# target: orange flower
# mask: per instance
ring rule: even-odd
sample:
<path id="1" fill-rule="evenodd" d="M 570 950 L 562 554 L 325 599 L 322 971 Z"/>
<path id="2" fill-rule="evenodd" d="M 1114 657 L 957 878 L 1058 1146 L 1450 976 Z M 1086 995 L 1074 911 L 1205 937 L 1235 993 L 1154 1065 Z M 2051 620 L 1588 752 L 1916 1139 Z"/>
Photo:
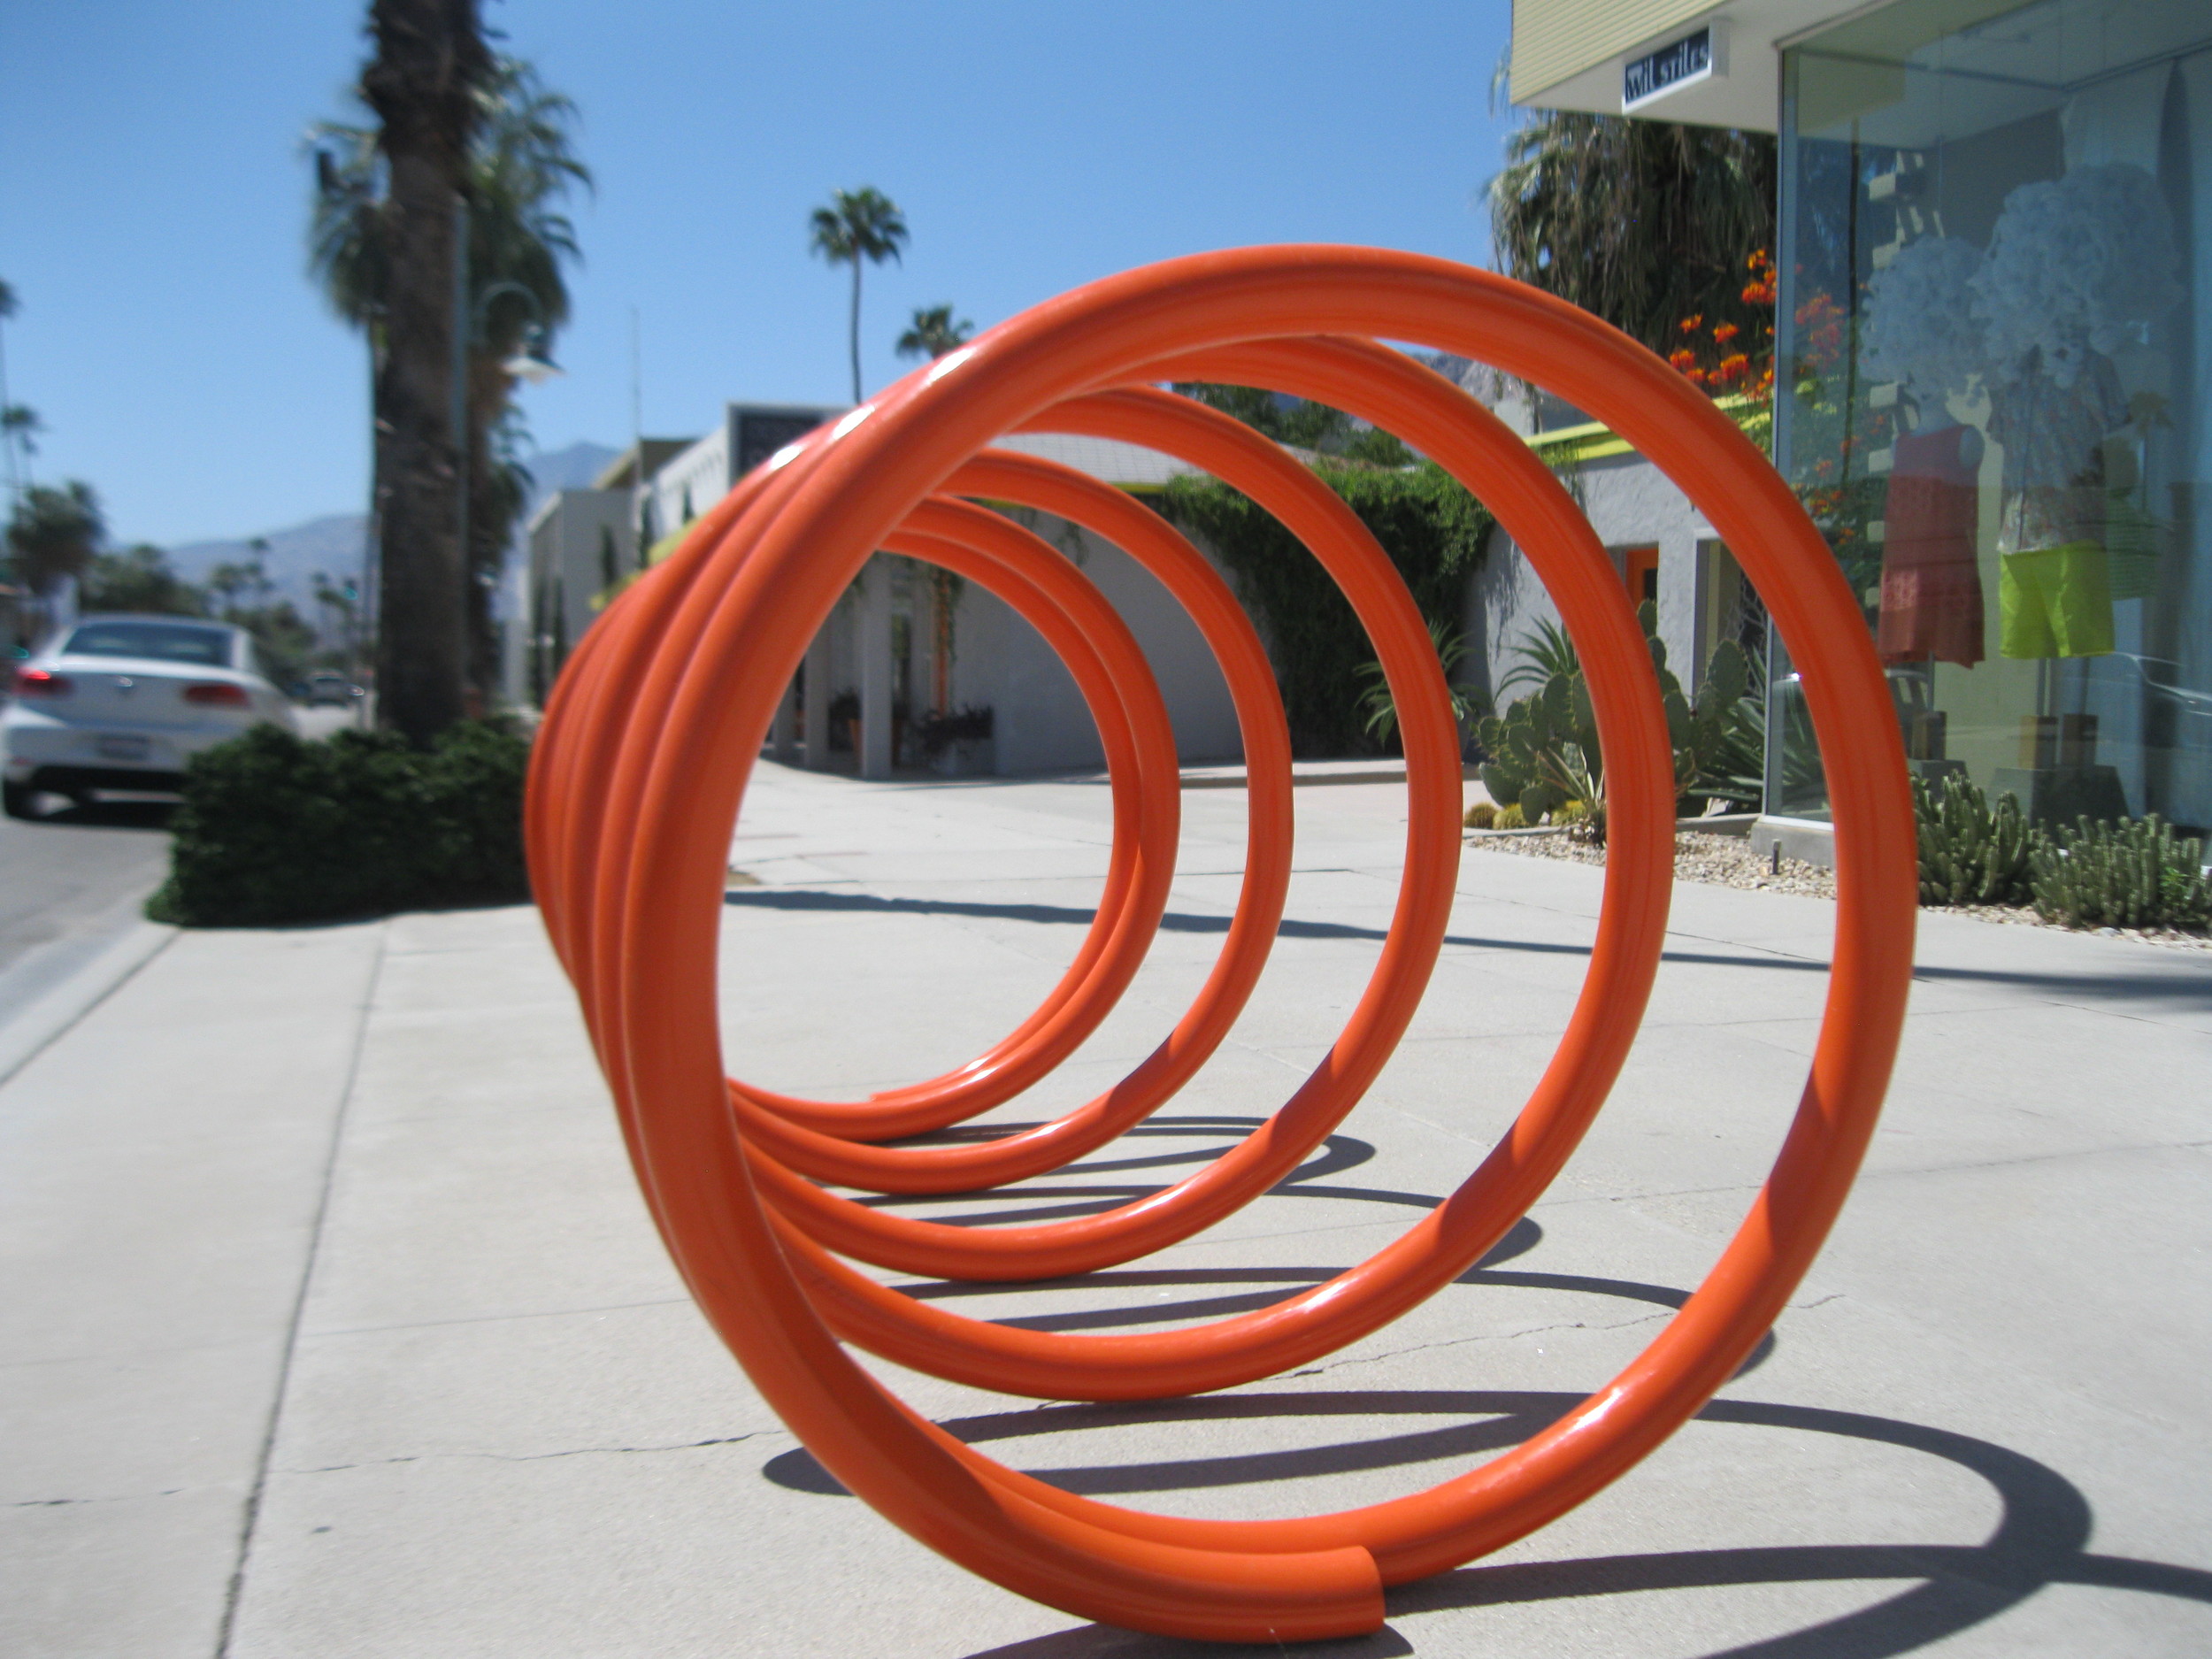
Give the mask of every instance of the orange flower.
<path id="1" fill-rule="evenodd" d="M 1714 339 L 1718 343 L 1724 344 L 1734 338 L 1740 331 L 1738 325 L 1724 322 L 1715 326 L 1711 332 Z"/>
<path id="2" fill-rule="evenodd" d="M 1714 380 L 1719 384 L 1730 384 L 1742 378 L 1749 370 L 1749 358 L 1746 354 L 1735 353 L 1723 357 L 1713 373 Z"/>
<path id="3" fill-rule="evenodd" d="M 1747 304 L 1773 305 L 1777 299 L 1775 266 L 1768 250 L 1762 249 L 1754 251 L 1747 259 L 1745 267 L 1753 279 L 1741 291 L 1741 298 Z"/>
<path id="4" fill-rule="evenodd" d="M 1698 313 L 1682 319 L 1678 326 L 1681 332 L 1686 334 L 1694 334 L 1702 325 L 1702 313 Z"/>

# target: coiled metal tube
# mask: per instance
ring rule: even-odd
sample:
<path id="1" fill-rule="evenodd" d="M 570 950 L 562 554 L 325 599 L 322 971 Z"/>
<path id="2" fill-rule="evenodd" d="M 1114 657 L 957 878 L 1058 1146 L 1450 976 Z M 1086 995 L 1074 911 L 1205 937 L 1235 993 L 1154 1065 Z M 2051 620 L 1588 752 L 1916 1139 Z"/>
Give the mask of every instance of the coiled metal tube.
<path id="1" fill-rule="evenodd" d="M 1291 1641 L 1375 1629 L 1384 1586 L 1454 1566 L 1543 1525 L 1633 1465 L 1698 1409 L 1761 1340 L 1824 1240 L 1864 1153 L 1895 1052 L 1909 976 L 1917 867 L 1901 741 L 1872 643 L 1832 556 L 1781 479 L 1709 402 L 1653 356 L 1585 312 L 1489 273 L 1401 252 L 1306 246 L 1203 255 L 1124 273 L 1037 307 L 912 375 L 750 474 L 588 633 L 557 686 L 534 758 L 527 823 L 533 879 L 553 942 L 576 986 L 650 1210 L 695 1298 L 763 1394 L 835 1477 L 914 1536 L 1008 1588 L 1086 1617 L 1193 1639 Z M 1672 870 L 1673 762 L 1649 656 L 1611 564 L 1563 488 L 1486 411 L 1378 338 L 1437 346 L 1546 386 L 1624 435 L 1687 492 L 1761 592 L 1801 677 L 1835 804 L 1839 911 L 1828 1007 L 1800 1110 L 1752 1213 L 1700 1288 L 1623 1373 L 1532 1440 L 1426 1491 L 1363 1509 L 1287 1521 L 1213 1522 L 1148 1515 L 1064 1493 L 980 1455 L 910 1412 L 846 1354 L 841 1337 L 913 1368 L 980 1386 L 1051 1397 L 1147 1398 L 1226 1386 L 1328 1353 L 1401 1315 L 1480 1258 L 1543 1192 L 1597 1114 L 1626 1054 L 1657 969 Z M 969 1066 L 860 1102 L 806 1101 L 726 1077 L 713 989 L 724 864 L 751 764 L 799 657 L 847 584 L 878 548 L 943 564 L 998 591 L 1061 652 L 1098 722 L 1114 782 L 1115 841 L 1097 918 L 1066 973 L 1030 1018 Z M 1589 971 L 1557 1053 L 1509 1132 L 1451 1197 L 1364 1263 L 1266 1310 L 1179 1330 L 1117 1335 L 1023 1330 L 966 1318 L 889 1290 L 839 1257 L 935 1276 L 1007 1281 L 1087 1271 L 1154 1252 L 1220 1220 L 1283 1178 L 1345 1118 L 1388 1057 L 1425 991 L 1451 906 L 1459 842 L 1457 738 L 1435 653 L 1403 584 L 1360 522 L 1294 459 L 1227 418 L 1156 388 L 1202 378 L 1313 396 L 1396 432 L 1484 499 L 1544 578 L 1581 655 L 1605 757 L 1609 831 L 1605 895 Z M 1402 719 L 1409 798 L 1406 873 L 1377 969 L 1325 1063 L 1258 1131 L 1174 1187 L 1100 1215 L 983 1231 L 941 1225 L 852 1202 L 820 1182 L 896 1194 L 972 1190 L 1055 1170 L 1141 1122 L 1202 1065 L 1250 995 L 1283 909 L 1291 840 L 1288 738 L 1266 657 L 1221 579 L 1162 521 L 1071 470 L 988 447 L 1001 433 L 1043 430 L 1112 436 L 1179 455 L 1239 488 L 1294 530 L 1340 583 L 1374 642 Z M 1128 985 L 1163 911 L 1177 835 L 1173 738 L 1141 652 L 1079 571 L 972 497 L 1029 504 L 1097 531 L 1153 571 L 1192 614 L 1229 682 L 1247 754 L 1251 806 L 1245 884 L 1220 957 L 1188 1014 L 1126 1079 L 1056 1121 L 998 1141 L 920 1148 L 879 1143 L 964 1120 L 1019 1094 L 1075 1050 Z"/>

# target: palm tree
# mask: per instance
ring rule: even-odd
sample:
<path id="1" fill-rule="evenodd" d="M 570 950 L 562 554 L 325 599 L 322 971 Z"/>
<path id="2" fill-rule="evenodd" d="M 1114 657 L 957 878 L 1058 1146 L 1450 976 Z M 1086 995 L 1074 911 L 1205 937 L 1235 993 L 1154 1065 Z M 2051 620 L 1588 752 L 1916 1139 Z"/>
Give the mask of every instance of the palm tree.
<path id="1" fill-rule="evenodd" d="M 1565 111 L 1536 111 L 1506 139 L 1507 165 L 1488 184 L 1493 234 L 1500 271 L 1583 306 L 1663 356 L 1679 342 L 1684 319 L 1697 317 L 1709 326 L 1732 322 L 1747 334 L 1765 329 L 1771 315 L 1742 297 L 1748 256 L 1774 246 L 1777 150 L 1770 135 Z"/>
<path id="2" fill-rule="evenodd" d="M 940 716 L 949 713 L 949 679 L 955 648 L 955 614 L 964 584 L 961 576 L 941 565 L 932 565 L 926 567 L 933 600 L 933 634 L 932 710 Z M 918 308 L 912 312 L 912 324 L 899 338 L 895 348 L 900 357 L 940 357 L 964 344 L 976 326 L 969 319 L 952 320 L 953 306 L 949 303 L 933 307 Z"/>
<path id="3" fill-rule="evenodd" d="M 498 657 L 489 599 L 532 479 L 520 460 L 528 435 L 513 400 L 514 380 L 503 366 L 528 342 L 545 344 L 571 313 L 563 266 L 580 257 L 572 223 L 557 207 L 574 186 L 590 187 L 590 173 L 570 148 L 577 111 L 572 101 L 544 88 L 532 65 L 500 57 L 472 89 L 475 119 L 466 161 L 470 320 L 463 435 L 468 461 L 468 545 L 465 552 L 468 682 L 480 701 L 489 698 Z M 380 349 L 383 296 L 390 280 L 390 254 L 376 132 L 331 121 L 310 134 L 318 160 L 318 194 L 310 234 L 311 265 L 337 313 L 369 334 L 373 350 Z"/>
<path id="4" fill-rule="evenodd" d="M 82 574 L 100 549 L 105 536 L 104 518 L 93 489 L 81 480 L 70 480 L 58 488 L 27 486 L 17 498 L 6 531 L 7 545 L 19 580 L 50 608 L 55 592 L 64 580 Z"/>
<path id="5" fill-rule="evenodd" d="M 41 429 L 36 413 L 28 407 L 10 403 L 7 394 L 4 343 L 0 345 L 0 446 L 5 451 L 12 498 L 19 495 L 28 472 L 22 459 L 35 451 L 29 441 L 30 434 Z M 0 322 L 13 317 L 20 307 L 18 296 L 11 284 L 0 280 Z"/>
<path id="6" fill-rule="evenodd" d="M 42 421 L 35 410 L 27 405 L 0 403 L 0 445 L 4 445 L 8 457 L 11 491 L 18 493 L 29 480 L 27 458 L 38 452 L 32 438 L 44 430 Z"/>
<path id="7" fill-rule="evenodd" d="M 879 265 L 886 259 L 898 260 L 910 234 L 900 209 L 871 186 L 853 191 L 834 190 L 830 205 L 815 210 L 810 220 L 810 249 L 831 264 L 849 263 L 853 272 L 849 337 L 854 403 L 863 399 L 858 342 L 863 259 Z"/>
<path id="8" fill-rule="evenodd" d="M 311 265 L 339 314 L 368 330 L 372 346 L 375 441 L 373 501 L 380 571 L 377 675 L 380 721 L 422 741 L 463 716 L 468 655 L 460 440 L 452 418 L 457 206 L 469 190 L 469 159 L 480 114 L 480 94 L 494 73 L 474 0 L 371 0 L 369 26 L 375 53 L 362 72 L 357 95 L 376 118 L 376 129 L 334 129 L 317 152 L 317 203 L 310 234 Z"/>
<path id="9" fill-rule="evenodd" d="M 911 326 L 898 338 L 895 349 L 900 357 L 940 357 L 964 344 L 973 333 L 975 325 L 968 319 L 952 320 L 953 307 L 949 303 L 932 307 L 918 308 L 912 312 Z"/>

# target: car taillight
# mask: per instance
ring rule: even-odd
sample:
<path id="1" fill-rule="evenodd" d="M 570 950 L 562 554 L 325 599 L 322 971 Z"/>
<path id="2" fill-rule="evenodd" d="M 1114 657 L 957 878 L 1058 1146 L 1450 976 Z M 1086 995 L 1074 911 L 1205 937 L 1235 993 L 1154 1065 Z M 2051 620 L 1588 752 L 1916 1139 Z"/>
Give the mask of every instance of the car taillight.
<path id="1" fill-rule="evenodd" d="M 208 682 L 188 685 L 182 692 L 183 700 L 188 703 L 208 706 L 244 708 L 250 706 L 250 697 L 243 687 L 227 682 Z"/>
<path id="2" fill-rule="evenodd" d="M 58 697 L 69 695 L 73 689 L 72 683 L 67 678 L 42 669 L 19 669 L 16 675 L 16 690 L 19 695 L 29 697 Z"/>

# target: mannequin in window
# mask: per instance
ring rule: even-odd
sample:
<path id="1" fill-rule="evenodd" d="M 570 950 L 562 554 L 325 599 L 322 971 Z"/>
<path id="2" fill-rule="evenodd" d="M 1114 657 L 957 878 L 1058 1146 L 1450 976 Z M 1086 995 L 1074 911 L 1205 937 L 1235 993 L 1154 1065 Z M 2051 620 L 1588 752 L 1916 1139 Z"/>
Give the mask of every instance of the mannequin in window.
<path id="1" fill-rule="evenodd" d="M 2036 353 L 2031 351 L 2025 373 L 1993 391 L 1990 436 L 2004 449 L 2004 503 L 1998 537 L 2001 557 L 2001 650 L 2008 658 L 2067 657 L 2101 655 L 2114 649 L 2114 620 L 2106 538 L 2105 439 L 2129 419 L 2126 402 L 2112 363 L 2093 349 L 2068 384 L 2040 370 Z"/>
<path id="2" fill-rule="evenodd" d="M 1885 663 L 1897 664 L 1932 658 L 1970 667 L 1983 660 L 1984 598 L 1978 566 L 1978 475 L 1985 451 L 1981 433 L 1952 419 L 1940 395 L 1916 394 L 1911 402 L 1913 428 L 1896 438 L 1885 517 L 1885 541 L 1877 636 L 1878 649 Z"/>

